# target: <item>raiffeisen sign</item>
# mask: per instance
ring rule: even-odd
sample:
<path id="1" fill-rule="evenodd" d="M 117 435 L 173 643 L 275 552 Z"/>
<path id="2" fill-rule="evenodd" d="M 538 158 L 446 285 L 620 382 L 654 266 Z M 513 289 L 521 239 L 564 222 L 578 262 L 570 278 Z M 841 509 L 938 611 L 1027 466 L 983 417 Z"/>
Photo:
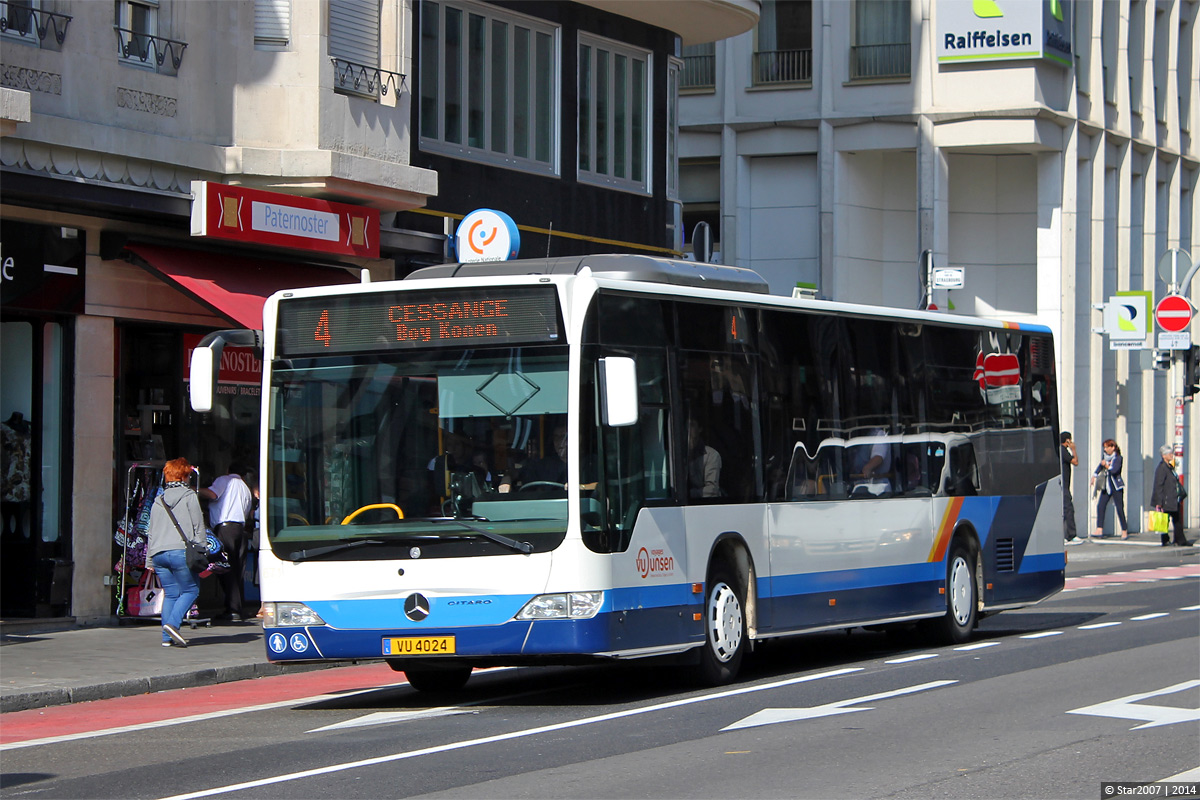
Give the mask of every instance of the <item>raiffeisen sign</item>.
<path id="1" fill-rule="evenodd" d="M 1072 65 L 1070 0 L 938 0 L 936 6 L 937 24 L 937 62 L 946 64 L 983 61 L 1045 58 L 1067 66 Z"/>

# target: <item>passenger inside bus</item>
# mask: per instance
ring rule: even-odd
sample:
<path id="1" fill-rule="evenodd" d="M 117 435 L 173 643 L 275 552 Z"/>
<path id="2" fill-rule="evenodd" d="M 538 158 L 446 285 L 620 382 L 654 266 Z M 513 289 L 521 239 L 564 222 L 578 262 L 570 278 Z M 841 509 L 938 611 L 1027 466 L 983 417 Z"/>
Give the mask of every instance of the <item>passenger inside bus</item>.
<path id="1" fill-rule="evenodd" d="M 892 445 L 882 437 L 887 436 L 883 428 L 876 428 L 871 431 L 871 437 L 879 437 L 877 441 L 853 447 L 855 468 L 851 476 L 852 483 L 851 496 L 878 496 L 891 493 L 893 489 L 891 479 L 893 464 Z"/>
<path id="2" fill-rule="evenodd" d="M 694 499 L 703 498 L 716 498 L 721 496 L 720 481 L 722 462 L 720 454 L 713 448 L 705 443 L 699 421 L 693 418 L 688 423 L 688 472 L 689 496 Z"/>

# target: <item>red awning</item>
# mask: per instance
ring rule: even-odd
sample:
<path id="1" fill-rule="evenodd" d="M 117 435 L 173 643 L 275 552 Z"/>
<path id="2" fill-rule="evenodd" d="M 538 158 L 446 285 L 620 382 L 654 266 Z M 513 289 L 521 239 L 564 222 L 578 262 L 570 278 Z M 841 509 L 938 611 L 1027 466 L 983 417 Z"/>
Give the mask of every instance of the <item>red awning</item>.
<path id="1" fill-rule="evenodd" d="M 262 311 L 265 299 L 278 290 L 314 286 L 343 284 L 356 282 L 356 277 L 342 270 L 251 257 L 220 254 L 131 242 L 125 248 L 133 262 L 161 277 L 218 314 L 245 328 L 260 330 L 263 326 Z"/>

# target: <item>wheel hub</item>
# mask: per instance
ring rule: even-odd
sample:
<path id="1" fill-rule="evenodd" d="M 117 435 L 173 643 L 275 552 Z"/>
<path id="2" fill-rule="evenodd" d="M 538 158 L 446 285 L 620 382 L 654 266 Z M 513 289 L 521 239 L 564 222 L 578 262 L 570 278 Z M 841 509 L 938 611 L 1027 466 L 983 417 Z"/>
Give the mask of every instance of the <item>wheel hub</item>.
<path id="1" fill-rule="evenodd" d="M 971 579 L 968 565 L 964 559 L 959 558 L 954 561 L 950 576 L 950 601 L 951 611 L 957 623 L 961 626 L 966 624 L 970 617 L 972 600 L 971 593 Z"/>
<path id="2" fill-rule="evenodd" d="M 710 599 L 708 610 L 708 622 L 712 649 L 717 659 L 722 662 L 728 662 L 739 650 L 742 637 L 742 611 L 736 593 L 724 582 L 715 587 Z"/>

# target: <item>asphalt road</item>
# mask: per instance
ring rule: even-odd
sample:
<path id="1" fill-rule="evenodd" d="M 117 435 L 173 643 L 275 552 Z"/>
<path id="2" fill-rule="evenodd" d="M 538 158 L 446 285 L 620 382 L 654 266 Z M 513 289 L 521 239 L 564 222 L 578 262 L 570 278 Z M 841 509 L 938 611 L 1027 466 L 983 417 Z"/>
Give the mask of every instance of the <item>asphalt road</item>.
<path id="1" fill-rule="evenodd" d="M 274 697 L 279 678 L 259 678 L 238 694 L 236 684 L 91 703 L 40 712 L 49 736 L 75 726 L 66 738 L 0 750 L 4 797 L 100 798 L 163 797 L 308 798 L 393 797 L 500 798 L 1098 798 L 1104 781 L 1200 780 L 1200 583 L 1193 558 L 1183 563 L 1148 553 L 1144 561 L 1074 569 L 1070 589 L 1038 607 L 989 617 L 965 647 L 929 647 L 914 639 L 860 631 L 817 635 L 761 645 L 734 686 L 699 690 L 668 668 L 583 668 L 500 670 L 477 673 L 463 692 L 439 699 L 417 693 L 380 671 L 378 688 L 322 697 L 323 671 L 304 677 L 305 699 Z M 37 719 L 5 715 L 3 723 L 37 724 Z"/>

